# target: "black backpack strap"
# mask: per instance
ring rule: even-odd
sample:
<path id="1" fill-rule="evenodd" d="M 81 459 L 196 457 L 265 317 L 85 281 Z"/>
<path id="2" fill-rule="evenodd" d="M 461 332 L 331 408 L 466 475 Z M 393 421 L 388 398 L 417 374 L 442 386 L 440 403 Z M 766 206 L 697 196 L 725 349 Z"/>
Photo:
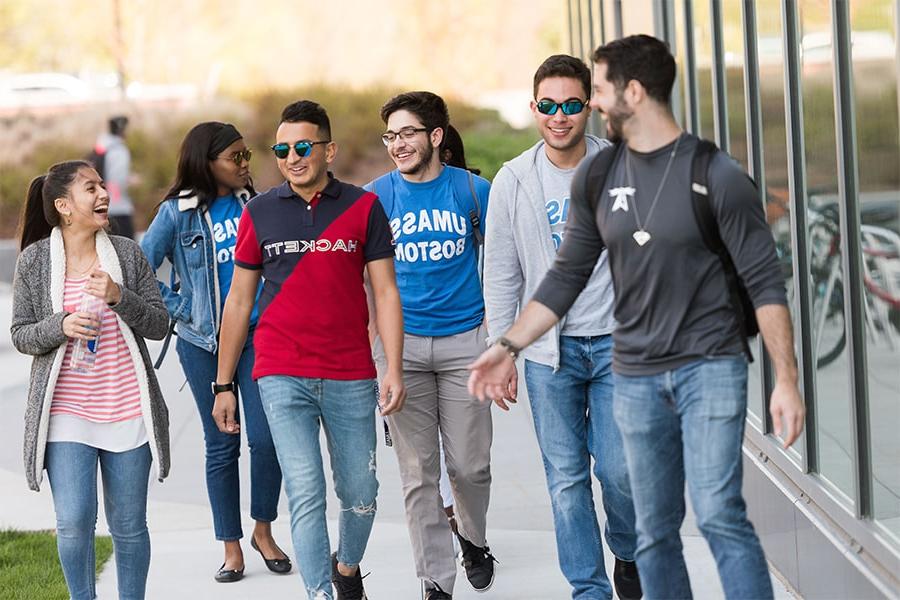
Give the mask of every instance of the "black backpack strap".
<path id="1" fill-rule="evenodd" d="M 694 215 L 705 246 L 718 257 L 723 267 L 730 301 L 737 316 L 742 335 L 741 338 L 744 352 L 750 362 L 754 362 L 748 339 L 758 332 L 752 306 L 738 274 L 733 261 L 721 237 L 719 227 L 711 206 L 708 184 L 708 171 L 712 159 L 719 150 L 715 144 L 707 140 L 699 139 L 692 161 L 691 193 Z"/>
<path id="2" fill-rule="evenodd" d="M 174 319 L 170 319 L 170 324 L 161 349 L 157 359 L 153 366 L 154 369 L 159 370 L 167 353 L 171 340 L 172 336 L 175 335 L 175 328 L 176 322 Z"/>
<path id="3" fill-rule="evenodd" d="M 473 228 L 473 232 L 475 240 L 476 248 L 483 245 L 484 241 L 484 237 L 480 228 L 481 222 L 480 213 L 481 215 L 480 203 L 474 184 L 474 177 L 472 171 L 467 171 L 467 176 L 470 192 L 473 199 L 474 207 L 469 212 L 469 218 Z"/>
<path id="4" fill-rule="evenodd" d="M 153 366 L 154 370 L 159 370 L 166 355 L 173 335 L 177 336 L 175 329 L 176 323 L 175 319 L 171 318 L 170 319 L 169 327 L 160 352 Z M 170 289 L 176 292 L 180 289 L 180 282 L 176 278 L 176 272 L 173 266 L 170 270 Z"/>
<path id="5" fill-rule="evenodd" d="M 620 142 L 616 142 L 597 153 L 591 160 L 582 162 L 577 169 L 572 182 L 570 197 L 575 198 L 586 198 L 590 204 L 591 212 L 595 214 L 600 201 L 607 177 L 612 166 L 624 147 Z"/>

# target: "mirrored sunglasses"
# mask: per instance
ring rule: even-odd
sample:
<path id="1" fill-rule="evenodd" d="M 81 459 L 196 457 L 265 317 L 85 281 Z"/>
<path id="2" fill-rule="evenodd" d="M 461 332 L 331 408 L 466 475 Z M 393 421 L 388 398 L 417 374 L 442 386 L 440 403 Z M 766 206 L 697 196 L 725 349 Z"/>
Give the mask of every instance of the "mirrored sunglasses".
<path id="1" fill-rule="evenodd" d="M 311 152 L 314 145 L 321 144 L 325 144 L 330 143 L 330 140 L 320 141 L 301 140 L 292 144 L 284 143 L 280 143 L 274 144 L 271 148 L 275 155 L 279 159 L 284 159 L 288 157 L 291 148 L 292 146 L 297 155 L 301 158 L 307 157 Z"/>
<path id="2" fill-rule="evenodd" d="M 559 103 L 554 102 L 550 100 L 545 99 L 537 102 L 537 109 L 541 114 L 550 115 L 555 115 L 558 109 L 562 109 L 563 114 L 568 115 L 573 115 L 582 112 L 587 103 L 579 100 L 569 100 Z"/>

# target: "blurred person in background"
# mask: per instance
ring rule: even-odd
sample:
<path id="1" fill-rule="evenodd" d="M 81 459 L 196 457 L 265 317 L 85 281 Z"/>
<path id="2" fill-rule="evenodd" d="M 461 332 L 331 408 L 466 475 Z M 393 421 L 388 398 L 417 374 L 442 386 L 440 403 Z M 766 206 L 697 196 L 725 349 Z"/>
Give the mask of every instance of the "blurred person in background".
<path id="1" fill-rule="evenodd" d="M 140 248 L 132 240 L 105 234 L 109 197 L 96 170 L 86 161 L 70 161 L 54 165 L 31 183 L 21 221 L 21 250 L 14 275 L 11 337 L 16 350 L 34 356 L 25 412 L 24 453 L 28 487 L 38 491 L 46 467 L 56 514 L 58 554 L 71 599 L 90 600 L 96 597 L 94 540 L 98 507 L 97 471 L 100 467 L 107 524 L 113 540 L 119 599 L 143 600 L 150 560 L 150 541 L 146 518 L 147 496 L 151 462 L 156 462 L 156 477 L 161 481 L 169 472 L 168 414 L 143 338 L 163 339 L 169 320 L 152 272 Z M 73 362 L 73 350 L 94 339 L 95 359 L 90 369 Z M 93 303 L 98 309 L 89 313 L 80 310 L 81 303 Z"/>
<path id="2" fill-rule="evenodd" d="M 480 169 L 469 167 L 466 162 L 464 144 L 461 136 L 457 129 L 449 123 L 440 147 L 440 160 L 443 164 L 470 171 L 474 175 L 480 175 Z"/>
<path id="3" fill-rule="evenodd" d="M 154 271 L 167 259 L 173 266 L 179 285 L 159 283 L 159 287 L 178 334 L 176 349 L 196 403 L 204 430 L 207 490 L 212 511 L 216 539 L 224 543 L 225 558 L 214 579 L 223 583 L 242 580 L 245 565 L 240 540 L 243 536 L 241 521 L 239 465 L 241 438 L 238 431 L 229 434 L 218 430 L 212 415 L 216 392 L 214 386 L 218 357 L 218 342 L 223 308 L 231 287 L 234 270 L 234 251 L 240 219 L 246 203 L 255 193 L 251 184 L 249 165 L 251 153 L 235 126 L 218 122 L 202 122 L 190 130 L 181 145 L 175 181 L 140 243 Z M 282 476 L 252 370 L 255 356 L 253 342 L 258 313 L 254 304 L 248 334 L 237 361 L 237 372 L 230 390 L 238 392 L 243 405 L 243 415 L 236 409 L 235 418 L 246 429 L 250 456 L 250 516 L 255 522 L 249 545 L 261 554 L 268 569 L 277 574 L 289 573 L 292 563 L 272 538 L 271 523 L 276 519 Z"/>
<path id="4" fill-rule="evenodd" d="M 125 141 L 126 131 L 129 121 L 125 115 L 119 115 L 109 119 L 107 132 L 99 136 L 88 159 L 94 166 L 104 181 L 110 199 L 109 210 L 109 225 L 111 233 L 134 239 L 135 233 L 133 220 L 134 208 L 129 192 L 129 187 L 133 178 L 131 171 L 131 154 Z"/>

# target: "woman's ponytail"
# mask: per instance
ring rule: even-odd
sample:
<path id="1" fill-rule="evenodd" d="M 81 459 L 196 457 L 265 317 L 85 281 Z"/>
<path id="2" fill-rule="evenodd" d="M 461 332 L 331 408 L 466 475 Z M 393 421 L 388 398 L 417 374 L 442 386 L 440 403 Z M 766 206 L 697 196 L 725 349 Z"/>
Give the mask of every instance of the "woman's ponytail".
<path id="1" fill-rule="evenodd" d="M 20 252 L 33 243 L 49 236 L 52 228 L 48 222 L 44 213 L 43 200 L 43 189 L 47 175 L 40 175 L 32 180 L 29 186 L 25 203 L 20 220 Z"/>
<path id="2" fill-rule="evenodd" d="M 90 164 L 84 161 L 77 160 L 59 163 L 50 167 L 47 174 L 35 177 L 30 184 L 20 220 L 19 238 L 21 251 L 36 242 L 49 236 L 53 227 L 59 225 L 60 219 L 54 203 L 57 198 L 67 195 L 79 169 L 84 168 L 93 168 Z"/>

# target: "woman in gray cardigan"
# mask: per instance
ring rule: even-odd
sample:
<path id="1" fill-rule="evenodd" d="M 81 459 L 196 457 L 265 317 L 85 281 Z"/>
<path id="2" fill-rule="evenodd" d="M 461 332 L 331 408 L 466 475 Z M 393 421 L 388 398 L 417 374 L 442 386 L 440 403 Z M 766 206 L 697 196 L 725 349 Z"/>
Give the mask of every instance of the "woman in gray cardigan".
<path id="1" fill-rule="evenodd" d="M 46 467 L 56 512 L 59 557 L 72 600 L 95 599 L 94 533 L 97 511 L 97 468 L 100 464 L 107 518 L 114 545 L 120 599 L 143 599 L 151 550 L 145 515 L 150 462 L 156 463 L 156 476 L 162 481 L 169 469 L 168 415 L 143 338 L 160 339 L 166 335 L 168 318 L 154 275 L 136 242 L 107 234 L 109 197 L 97 172 L 85 161 L 69 161 L 52 166 L 47 174 L 32 181 L 22 217 L 21 250 L 16 266 L 11 334 L 16 349 L 34 357 L 26 409 L 24 454 L 27 480 L 32 490 L 38 490 Z M 91 368 L 73 368 L 72 353 L 77 342 L 96 339 L 96 359 Z M 99 313 L 79 312 L 79 302 L 88 295 L 101 299 Z"/>

